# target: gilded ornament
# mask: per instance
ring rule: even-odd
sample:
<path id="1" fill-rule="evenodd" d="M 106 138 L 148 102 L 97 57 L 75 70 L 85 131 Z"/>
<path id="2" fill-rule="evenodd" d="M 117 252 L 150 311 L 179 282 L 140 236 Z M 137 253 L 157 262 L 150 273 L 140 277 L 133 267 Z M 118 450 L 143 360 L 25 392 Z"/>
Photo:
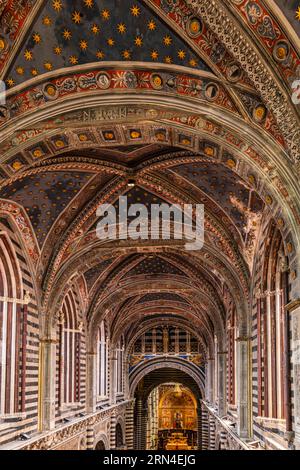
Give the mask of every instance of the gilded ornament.
<path id="1" fill-rule="evenodd" d="M 163 80 L 161 76 L 157 74 L 152 74 L 151 78 L 150 79 L 151 85 L 152 83 L 153 88 L 158 89 L 162 89 L 163 87 Z"/>
<path id="2" fill-rule="evenodd" d="M 199 18 L 193 17 L 187 23 L 186 29 L 189 36 L 193 38 L 197 38 L 202 34 L 203 30 L 203 24 L 201 20 Z"/>

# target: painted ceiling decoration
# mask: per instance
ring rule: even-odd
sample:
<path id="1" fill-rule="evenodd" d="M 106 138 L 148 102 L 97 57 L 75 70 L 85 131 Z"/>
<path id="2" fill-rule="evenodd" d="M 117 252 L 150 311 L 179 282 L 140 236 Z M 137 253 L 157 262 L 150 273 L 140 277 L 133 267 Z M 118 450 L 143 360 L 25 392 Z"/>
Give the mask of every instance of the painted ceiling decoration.
<path id="1" fill-rule="evenodd" d="M 229 216 L 241 233 L 244 238 L 247 236 L 249 229 L 249 218 L 252 218 L 252 223 L 258 223 L 260 214 L 263 207 L 263 203 L 256 193 L 251 189 L 233 173 L 229 167 L 213 163 L 204 163 L 200 166 L 196 164 L 182 165 L 171 170 L 188 180 L 200 189 L 209 197 L 217 203 Z"/>
<path id="2" fill-rule="evenodd" d="M 216 2 L 184 0 L 52 0 L 42 1 L 8 0 L 0 6 L 0 73 L 9 86 L 6 103 L 0 103 L 0 208 L 9 222 L 20 230 L 42 286 L 45 306 L 65 289 L 66 283 L 75 276 L 81 279 L 91 303 L 88 318 L 92 325 L 99 309 L 109 310 L 113 326 L 122 328 L 123 313 L 133 320 L 136 313 L 143 318 L 143 308 L 158 316 L 156 308 L 168 307 L 162 314 L 176 316 L 175 308 L 185 308 L 187 321 L 203 323 L 209 332 L 223 319 L 222 294 L 225 283 L 230 297 L 244 309 L 249 297 L 249 280 L 255 264 L 256 242 L 264 218 L 272 216 L 284 240 L 293 275 L 297 277 L 296 253 L 298 245 L 291 228 L 300 224 L 299 203 L 291 194 L 298 192 L 298 108 L 291 103 L 290 86 L 299 71 L 298 45 L 289 37 L 285 22 L 263 1 L 236 0 Z M 205 246 L 199 253 L 188 253 L 174 240 L 134 244 L 128 241 L 103 243 L 96 238 L 97 208 L 100 203 L 113 203 L 117 209 L 119 195 L 128 195 L 128 204 L 162 204 L 204 203 L 207 213 Z M 297 30 L 296 2 L 277 2 L 278 6 Z M 226 35 L 227 26 L 233 32 Z"/>
<path id="3" fill-rule="evenodd" d="M 113 261 L 112 259 L 108 259 L 95 266 L 84 273 L 84 276 L 87 284 L 88 290 L 90 290 L 101 274 L 110 266 Z"/>
<path id="4" fill-rule="evenodd" d="M 145 274 L 152 275 L 152 274 L 157 275 L 170 274 L 178 276 L 186 275 L 182 271 L 175 266 L 164 259 L 158 256 L 150 256 L 142 261 L 138 264 L 125 275 L 127 276 L 136 276 Z"/>
<path id="5" fill-rule="evenodd" d="M 187 302 L 180 296 L 175 294 L 169 293 L 163 293 L 159 294 L 148 294 L 142 297 L 139 301 L 139 303 L 157 302 L 158 301 L 164 303 L 165 301 L 182 302 Z"/>
<path id="6" fill-rule="evenodd" d="M 151 213 L 151 205 L 156 204 L 160 205 L 163 204 L 168 204 L 168 202 L 163 200 L 146 190 L 138 186 L 133 186 L 135 187 L 129 189 L 127 188 L 122 194 L 118 195 L 127 198 L 127 208 L 134 204 L 140 204 L 144 205 L 147 209 L 149 214 Z M 116 212 L 117 220 L 118 220 L 120 212 L 119 209 L 120 205 L 119 204 L 119 197 L 113 204 Z M 90 230 L 94 231 L 96 229 L 98 222 L 102 220 L 102 217 L 99 217 L 94 223 Z M 128 225 L 137 218 L 134 216 L 129 216 L 128 214 L 127 220 Z"/>
<path id="7" fill-rule="evenodd" d="M 26 284 L 30 281 L 38 304 L 36 337 L 42 339 L 40 352 L 50 366 L 56 335 L 65 335 L 61 313 L 62 301 L 73 291 L 77 310 L 82 310 L 77 330 L 72 328 L 78 354 L 89 354 L 87 383 L 92 387 L 93 344 L 102 322 L 100 352 L 105 341 L 118 354 L 142 335 L 156 328 L 174 328 L 197 336 L 200 345 L 198 362 L 204 375 L 204 362 L 218 352 L 219 372 L 227 351 L 228 367 L 233 369 L 239 355 L 249 350 L 248 343 L 257 341 L 256 326 L 264 334 L 265 300 L 269 297 L 278 319 L 283 296 L 299 300 L 300 284 L 300 117 L 297 91 L 293 83 L 300 79 L 300 0 L 0 0 L 0 79 L 7 87 L 4 97 L 0 93 L 0 232 L 11 239 Z M 143 204 L 150 214 L 152 205 L 204 204 L 204 244 L 201 250 L 188 251 L 184 239 L 131 239 L 100 240 L 95 229 L 100 219 L 98 209 L 101 204 L 112 204 L 119 215 L 119 196 L 127 196 L 127 205 Z M 44 410 L 53 399 L 41 382 L 41 424 L 52 430 L 52 418 L 72 416 L 79 398 L 63 409 Z M 277 266 L 263 279 L 266 266 Z M 17 415 L 21 429 L 26 412 Z M 254 352 L 261 349 L 263 362 L 266 358 L 263 343 Z M 7 424 L 15 435 L 14 424 L 9 417 Z M 88 405 L 93 419 L 94 397 Z M 228 383 L 228 393 L 235 380 L 232 376 Z M 266 423 L 256 422 L 260 433 Z M 88 339 L 81 348 L 76 340 Z M 260 417 L 283 421 L 262 413 Z M 283 337 L 278 329 L 280 349 Z M 61 373 L 65 366 L 57 361 Z M 128 217 L 128 224 L 137 217 Z"/>
<path id="8" fill-rule="evenodd" d="M 16 202 L 24 207 L 29 217 L 36 234 L 37 239 L 40 245 L 42 245 L 50 230 L 57 218 L 71 202 L 82 188 L 87 184 L 92 175 L 90 173 L 82 172 L 67 173 L 65 172 L 51 172 L 40 175 L 25 177 L 0 191 L 0 198 Z"/>
<path id="9" fill-rule="evenodd" d="M 201 60 L 197 58 L 194 52 L 150 10 L 140 1 L 127 0 L 125 9 L 123 0 L 48 0 L 42 8 L 27 34 L 27 40 L 11 68 L 8 74 L 7 82 L 10 86 L 39 75 L 57 69 L 99 61 L 119 61 L 162 62 L 169 64 L 177 64 L 209 71 L 209 67 Z"/>

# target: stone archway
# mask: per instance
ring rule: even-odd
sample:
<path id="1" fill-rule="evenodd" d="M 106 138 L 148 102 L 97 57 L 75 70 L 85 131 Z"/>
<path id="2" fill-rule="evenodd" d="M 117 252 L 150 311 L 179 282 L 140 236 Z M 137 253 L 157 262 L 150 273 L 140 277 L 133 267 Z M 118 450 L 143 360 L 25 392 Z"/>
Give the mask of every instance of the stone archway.
<path id="1" fill-rule="evenodd" d="M 198 449 L 200 450 L 202 446 L 202 431 L 201 408 L 201 400 L 203 396 L 199 383 L 199 380 L 186 370 L 181 370 L 178 368 L 167 367 L 167 363 L 164 368 L 152 368 L 146 367 L 143 374 L 138 374 L 133 380 L 131 391 L 135 398 L 134 419 L 133 434 L 134 448 L 137 450 L 142 450 L 146 449 L 147 420 L 148 406 L 147 402 L 149 396 L 154 389 L 158 386 L 169 382 L 182 384 L 191 391 L 195 398 L 197 406 L 197 429 Z"/>
<path id="2" fill-rule="evenodd" d="M 115 434 L 116 436 L 115 441 L 116 449 L 122 449 L 124 446 L 124 438 L 123 431 L 122 427 L 120 423 L 117 423 L 116 428 Z"/>

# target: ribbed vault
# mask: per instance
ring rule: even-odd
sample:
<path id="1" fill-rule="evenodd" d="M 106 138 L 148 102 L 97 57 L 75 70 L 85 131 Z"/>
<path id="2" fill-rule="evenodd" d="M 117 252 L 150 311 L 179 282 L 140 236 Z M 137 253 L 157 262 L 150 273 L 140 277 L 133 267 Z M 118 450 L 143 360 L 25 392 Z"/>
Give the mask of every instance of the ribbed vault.
<path id="1" fill-rule="evenodd" d="M 163 367 L 153 360 L 158 369 L 130 378 L 126 370 L 126 385 L 133 398 L 137 378 L 143 379 L 145 398 L 167 375 L 175 382 L 184 383 L 200 398 L 204 396 L 205 378 L 210 358 L 220 362 L 218 371 L 225 372 L 225 354 L 233 354 L 233 343 L 256 337 L 251 316 L 261 295 L 260 268 L 262 246 L 268 243 L 268 224 L 275 228 L 282 258 L 288 267 L 288 295 L 292 301 L 299 297 L 300 247 L 300 156 L 299 105 L 295 90 L 300 68 L 299 22 L 295 16 L 295 2 L 232 0 L 138 0 L 134 2 L 114 0 L 22 0 L 0 2 L 0 77 L 7 86 L 4 103 L 0 99 L 0 223 L 16 231 L 32 282 L 39 314 L 37 327 L 44 344 L 58 344 L 65 298 L 77 298 L 76 309 L 81 312 L 77 332 L 84 332 L 87 352 L 92 358 L 98 347 L 99 327 L 105 337 L 101 341 L 127 356 L 138 335 L 158 326 L 170 324 L 195 332 L 201 346 L 205 365 L 176 371 L 176 359 Z M 205 208 L 205 235 L 203 248 L 194 252 L 186 251 L 184 240 L 158 238 L 145 240 L 122 239 L 100 240 L 97 235 L 98 207 L 108 203 L 118 210 L 120 197 L 126 197 L 129 204 L 142 204 L 149 209 L 154 204 L 203 204 Z M 219 391 L 221 407 L 227 389 L 221 375 Z M 49 390 L 44 403 L 55 403 L 54 392 Z M 51 426 L 47 408 L 45 421 L 39 427 Z M 54 360 L 40 366 L 40 371 L 53 366 Z M 88 377 L 90 389 L 94 378 Z"/>

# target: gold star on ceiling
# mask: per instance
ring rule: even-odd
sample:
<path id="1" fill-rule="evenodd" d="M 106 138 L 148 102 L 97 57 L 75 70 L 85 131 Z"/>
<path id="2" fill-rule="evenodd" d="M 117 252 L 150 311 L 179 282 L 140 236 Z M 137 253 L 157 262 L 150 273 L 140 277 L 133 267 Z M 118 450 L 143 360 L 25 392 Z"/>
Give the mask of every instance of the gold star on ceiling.
<path id="1" fill-rule="evenodd" d="M 140 9 L 137 5 L 133 5 L 130 10 L 132 15 L 135 17 L 138 17 L 140 14 Z"/>
<path id="2" fill-rule="evenodd" d="M 51 71 L 53 67 L 52 63 L 48 61 L 44 63 L 44 67 L 46 70 Z"/>
<path id="3" fill-rule="evenodd" d="M 158 52 L 156 50 L 152 50 L 150 55 L 152 60 L 158 60 Z"/>
<path id="4" fill-rule="evenodd" d="M 38 74 L 38 70 L 36 68 L 32 68 L 34 69 L 31 69 L 31 75 L 33 76 L 37 76 Z"/>
<path id="5" fill-rule="evenodd" d="M 29 61 L 33 59 L 33 56 L 32 51 L 31 51 L 27 49 L 26 49 L 24 53 L 24 59 L 25 57 L 26 61 Z"/>
<path id="6" fill-rule="evenodd" d="M 16 69 L 16 73 L 19 75 L 23 75 L 24 73 L 24 68 L 20 66 L 19 65 Z"/>
<path id="7" fill-rule="evenodd" d="M 196 67 L 197 65 L 197 61 L 195 59 L 191 59 L 189 62 L 189 65 L 192 67 Z"/>
<path id="8" fill-rule="evenodd" d="M 93 24 L 91 27 L 91 32 L 95 35 L 99 34 L 100 30 L 100 28 L 97 24 Z"/>
<path id="9" fill-rule="evenodd" d="M 122 53 L 122 57 L 126 60 L 130 60 L 131 56 L 131 55 L 130 51 L 126 50 L 125 49 Z"/>
<path id="10" fill-rule="evenodd" d="M 177 54 L 179 59 L 182 60 L 184 60 L 186 55 L 185 51 L 181 50 L 179 50 Z"/>
<path id="11" fill-rule="evenodd" d="M 70 30 L 65 29 L 63 32 L 63 38 L 66 40 L 70 40 L 72 36 L 72 32 L 71 34 Z"/>
<path id="12" fill-rule="evenodd" d="M 168 35 L 167 35 L 163 38 L 163 42 L 165 46 L 170 46 L 172 43 L 172 38 Z"/>
<path id="13" fill-rule="evenodd" d="M 166 56 L 164 60 L 166 62 L 164 63 L 171 64 L 172 62 L 172 58 L 170 56 Z"/>
<path id="14" fill-rule="evenodd" d="M 117 25 L 117 29 L 120 34 L 125 34 L 126 30 L 126 25 L 123 23 L 121 23 Z"/>
<path id="15" fill-rule="evenodd" d="M 115 45 L 115 40 L 112 38 L 108 38 L 107 41 L 108 46 L 112 47 L 113 46 Z"/>
<path id="16" fill-rule="evenodd" d="M 87 8 L 92 8 L 94 5 L 94 0 L 84 0 L 84 3 Z"/>
<path id="17" fill-rule="evenodd" d="M 40 44 L 42 39 L 41 40 L 41 35 L 38 33 L 34 33 L 32 39 L 33 37 L 33 41 L 37 44 Z"/>
<path id="18" fill-rule="evenodd" d="M 98 50 L 96 54 L 97 59 L 103 60 L 105 56 L 104 52 L 102 50 Z"/>
<path id="19" fill-rule="evenodd" d="M 300 20 L 300 5 L 299 5 L 296 11 L 296 18 L 299 22 Z"/>
<path id="20" fill-rule="evenodd" d="M 141 47 L 143 44 L 143 40 L 141 36 L 136 36 L 135 40 L 135 44 L 137 47 Z"/>
<path id="21" fill-rule="evenodd" d="M 53 9 L 58 12 L 62 10 L 62 4 L 61 0 L 53 0 L 52 3 Z"/>
<path id="22" fill-rule="evenodd" d="M 6 83 L 9 87 L 13 87 L 15 83 L 13 79 L 12 78 L 8 78 L 6 81 Z"/>
<path id="23" fill-rule="evenodd" d="M 55 46 L 54 49 L 53 48 L 55 54 L 57 55 L 61 55 L 62 51 L 62 47 L 59 46 Z"/>
<path id="24" fill-rule="evenodd" d="M 101 11 L 101 15 L 103 20 L 109 20 L 110 16 L 110 14 L 109 10 L 105 9 Z"/>
<path id="25" fill-rule="evenodd" d="M 82 14 L 80 12 L 76 11 L 74 11 L 72 15 L 72 21 L 76 24 L 80 24 L 82 20 Z"/>
<path id="26" fill-rule="evenodd" d="M 47 26 L 51 26 L 52 22 L 51 18 L 49 16 L 45 16 L 42 21 L 43 25 Z"/>
<path id="27" fill-rule="evenodd" d="M 79 64 L 78 63 L 78 58 L 76 56 L 72 55 L 71 57 L 70 55 L 69 62 L 73 65 Z"/>
<path id="28" fill-rule="evenodd" d="M 150 31 L 154 31 L 156 28 L 156 24 L 154 20 L 150 20 L 148 23 L 148 28 Z"/>
<path id="29" fill-rule="evenodd" d="M 79 46 L 82 51 L 86 51 L 88 48 L 88 42 L 85 40 L 81 40 L 79 44 Z"/>

